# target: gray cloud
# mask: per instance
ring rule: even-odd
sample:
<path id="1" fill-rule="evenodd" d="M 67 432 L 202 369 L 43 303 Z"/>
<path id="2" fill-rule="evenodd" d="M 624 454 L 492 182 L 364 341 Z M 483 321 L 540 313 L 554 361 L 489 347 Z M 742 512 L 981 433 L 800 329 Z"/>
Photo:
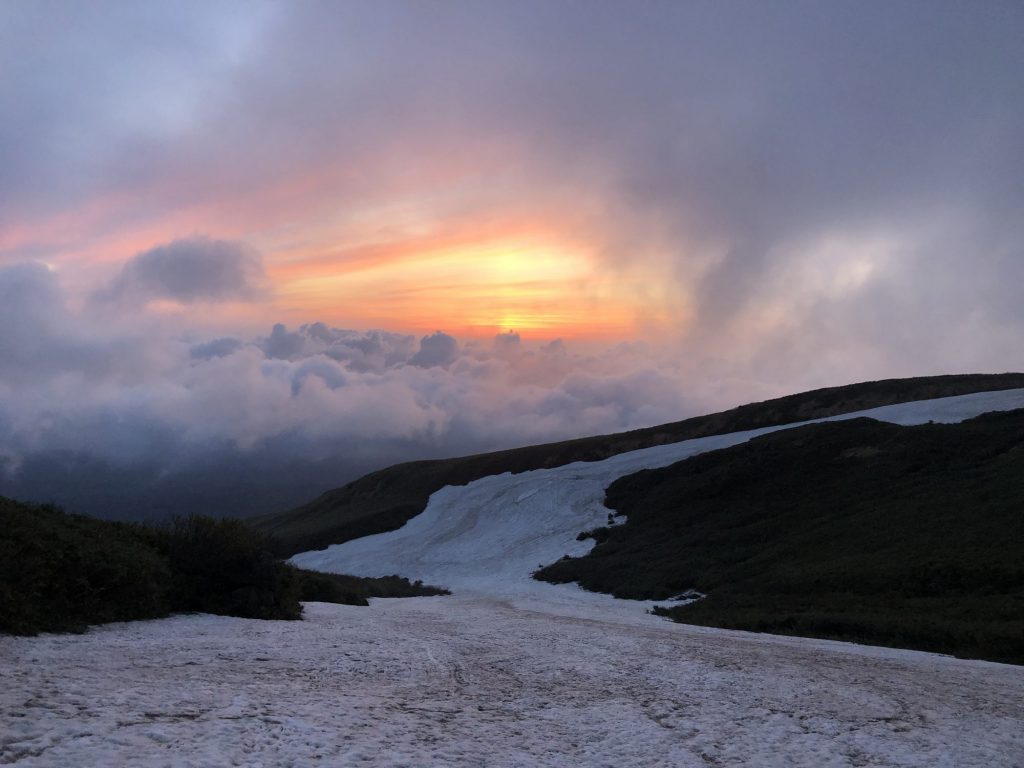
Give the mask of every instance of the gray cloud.
<path id="1" fill-rule="evenodd" d="M 60 334 L 67 326 L 64 299 L 53 274 L 44 266 L 36 263 L 22 263 L 0 269 L 0 326 L 4 330 L 0 334 L 0 369 L 5 377 L 18 377 L 36 374 L 41 369 L 51 369 L 75 352 L 61 341 Z M 56 360 L 41 352 L 55 346 L 61 348 Z"/>
<path id="2" fill-rule="evenodd" d="M 566 345 L 533 345 L 517 337 L 500 336 L 495 345 L 465 344 L 440 331 L 422 339 L 385 331 L 358 332 L 315 323 L 292 330 L 278 323 L 267 336 L 248 339 L 220 335 L 186 341 L 158 315 L 141 315 L 112 332 L 101 306 L 70 310 L 56 276 L 43 266 L 28 264 L 0 270 L 0 320 L 19 332 L 0 335 L 0 494 L 55 501 L 83 511 L 109 516 L 157 515 L 185 509 L 248 515 L 297 504 L 360 473 L 401 460 L 467 453 L 640 426 L 679 417 L 693 407 L 668 365 L 656 355 L 624 349 L 588 354 L 574 352 Z"/>
<path id="3" fill-rule="evenodd" d="M 518 355 L 521 349 L 521 335 L 512 331 L 496 335 L 493 341 L 493 348 L 496 355 L 500 357 L 506 357 Z"/>
<path id="4" fill-rule="evenodd" d="M 156 299 L 165 299 L 188 304 L 196 302 L 251 301 L 266 295 L 267 282 L 259 253 L 241 243 L 198 236 L 174 241 L 138 254 L 128 261 L 110 285 L 96 295 L 99 300 L 107 302 L 144 302 Z"/>
<path id="5" fill-rule="evenodd" d="M 445 367 L 455 361 L 458 356 L 458 344 L 455 338 L 438 330 L 434 334 L 421 338 L 419 349 L 408 361 L 412 365 L 427 368 L 438 366 Z"/>
<path id="6" fill-rule="evenodd" d="M 92 197 L 153 182 L 153 170 L 175 160 L 173 145 L 193 131 L 211 82 L 230 73 L 268 15 L 268 4 L 257 2 L 236 6 L 184 0 L 173 8 L 146 8 L 127 2 L 98 2 L 87 7 L 57 0 L 47 0 L 29 5 L 4 3 L 0 12 L 0 109 L 6 117 L 0 125 L 0 164 L 6 171 L 0 192 L 0 227 L 20 223 L 21 218 L 49 214 Z M 135 203 L 155 197 L 151 195 L 138 197 Z"/>
<path id="7" fill-rule="evenodd" d="M 201 360 L 228 356 L 239 350 L 243 346 L 243 342 L 237 338 L 229 337 L 222 337 L 195 344 L 189 348 L 189 353 L 192 358 Z"/>
<path id="8" fill-rule="evenodd" d="M 137 354 L 145 361 L 147 370 L 154 366 L 150 354 L 145 348 L 136 348 L 136 342 L 118 338 L 97 338 L 89 334 L 69 308 L 64 292 L 55 273 L 42 264 L 26 262 L 0 268 L 0 393 L 7 388 L 31 387 L 37 382 L 50 377 L 68 375 L 81 378 L 84 384 L 104 378 L 133 378 L 130 366 L 122 366 L 123 355 Z"/>
<path id="9" fill-rule="evenodd" d="M 289 332 L 284 324 L 279 323 L 274 325 L 270 336 L 260 341 L 260 345 L 267 357 L 287 360 L 301 357 L 305 349 L 307 336 L 301 333 Z"/>
<path id="10" fill-rule="evenodd" d="M 798 332 L 784 324 L 772 329 L 770 346 L 743 350 L 743 364 L 730 357 L 692 360 L 655 345 L 633 343 L 583 353 L 564 341 L 537 345 L 515 334 L 500 334 L 490 343 L 465 343 L 441 332 L 420 339 L 384 331 L 359 332 L 313 323 L 291 330 L 278 323 L 267 336 L 248 339 L 219 335 L 187 340 L 154 315 L 112 332 L 96 308 L 70 309 L 55 274 L 37 264 L 0 268 L 0 321 L 19 332 L 0 335 L 0 495 L 55 501 L 85 512 L 118 517 L 160 515 L 183 510 L 245 515 L 289 507 L 372 469 L 405 460 L 462 454 L 641 427 L 845 379 L 846 354 L 859 354 L 876 370 L 895 367 L 879 350 L 867 354 L 856 346 L 861 338 L 908 333 L 891 314 L 862 315 L 854 292 L 826 307 L 811 304 L 803 314 L 816 322 Z M 986 349 L 968 343 L 979 329 L 947 327 L 946 356 L 959 371 L 996 351 L 1003 355 L 1020 343 L 1015 334 L 986 334 Z M 913 368 L 937 353 L 908 339 L 906 367 Z M 801 372 L 794 387 L 790 361 L 807 356 L 814 349 L 818 365 Z M 939 288 L 930 301 L 944 301 L 946 288 Z M 861 290 L 883 291 L 868 278 Z"/>

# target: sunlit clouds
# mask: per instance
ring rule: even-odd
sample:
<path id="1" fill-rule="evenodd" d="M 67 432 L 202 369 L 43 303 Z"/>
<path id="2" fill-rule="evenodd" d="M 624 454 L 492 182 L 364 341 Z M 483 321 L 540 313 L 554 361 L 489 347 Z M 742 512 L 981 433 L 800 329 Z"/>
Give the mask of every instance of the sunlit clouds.
<path id="1" fill-rule="evenodd" d="M 277 282 L 279 300 L 294 315 L 352 322 L 361 327 L 398 327 L 420 332 L 438 326 L 466 336 L 489 336 L 502 331 L 524 331 L 536 338 L 573 337 L 613 339 L 629 338 L 636 333 L 635 320 L 641 309 L 602 272 L 600 263 L 579 244 L 562 241 L 541 233 L 515 232 L 504 235 L 449 238 L 449 243 L 430 237 L 351 248 L 324 259 L 304 260 L 271 268 Z"/>
<path id="2" fill-rule="evenodd" d="M 0 4 L 0 311 L 0 450 L 11 489 L 39 489 L 60 472 L 71 488 L 114 472 L 149 505 L 156 477 L 204 477 L 199 489 L 260 477 L 266 505 L 289 503 L 388 462 L 639 426 L 802 389 L 892 376 L 1019 369 L 1024 365 L 1024 184 L 1024 10 L 1016 3 L 715 2 L 384 2 L 337 2 L 27 3 Z"/>
<path id="3" fill-rule="evenodd" d="M 167 514 L 192 493 L 206 506 L 219 497 L 222 512 L 251 513 L 302 500 L 311 487 L 326 487 L 354 473 L 399 460 L 460 453 L 637 427 L 670 419 L 692 407 L 672 361 L 658 358 L 658 350 L 637 344 L 587 353 L 559 340 L 533 344 L 514 332 L 483 339 L 460 339 L 439 330 L 421 337 L 386 331 L 355 331 L 314 323 L 291 328 L 281 323 L 252 336 L 187 336 L 179 330 L 184 318 L 149 312 L 144 322 L 116 322 L 106 296 L 75 310 L 55 273 L 37 264 L 0 268 L 0 323 L 10 330 L 0 338 L 0 478 L 10 494 L 68 502 L 83 510 L 129 517 L 140 503 L 151 514 Z M 202 252 L 228 266 L 237 263 L 238 252 L 224 243 L 190 242 L 174 244 L 156 254 Z M 218 295 L 230 304 L 248 284 L 246 273 L 235 273 L 235 286 L 222 278 Z M 152 295 L 164 296 L 169 288 L 158 268 L 140 282 Z M 177 300 L 209 298 L 188 293 L 194 286 L 172 282 Z M 134 276 L 154 263 L 142 257 L 126 272 Z M 124 272 L 112 284 L 123 285 Z"/>

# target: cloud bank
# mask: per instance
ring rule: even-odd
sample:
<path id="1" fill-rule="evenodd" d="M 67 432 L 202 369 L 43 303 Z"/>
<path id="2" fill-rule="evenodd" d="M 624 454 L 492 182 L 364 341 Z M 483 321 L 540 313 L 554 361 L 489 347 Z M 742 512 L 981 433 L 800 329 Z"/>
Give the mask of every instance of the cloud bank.
<path id="1" fill-rule="evenodd" d="M 353 331 L 312 322 L 291 330 L 277 323 L 267 335 L 244 338 L 221 336 L 187 338 L 156 314 L 112 330 L 101 307 L 70 308 L 57 274 L 36 263 L 0 268 L 0 321 L 9 331 L 0 336 L 0 494 L 61 502 L 81 511 L 116 517 L 158 516 L 187 508 L 222 514 L 255 514 L 297 504 L 368 470 L 404 459 L 460 454 L 643 426 L 677 418 L 687 412 L 687 402 L 671 369 L 640 348 L 622 348 L 593 353 L 571 353 L 564 343 L 529 346 L 516 335 L 463 343 L 442 332 L 420 337 L 385 331 Z M 148 253 L 175 253 L 191 269 L 191 254 L 175 248 Z M 185 301 L 195 294 L 177 291 L 173 297 Z M 147 253 L 125 268 L 131 274 Z"/>

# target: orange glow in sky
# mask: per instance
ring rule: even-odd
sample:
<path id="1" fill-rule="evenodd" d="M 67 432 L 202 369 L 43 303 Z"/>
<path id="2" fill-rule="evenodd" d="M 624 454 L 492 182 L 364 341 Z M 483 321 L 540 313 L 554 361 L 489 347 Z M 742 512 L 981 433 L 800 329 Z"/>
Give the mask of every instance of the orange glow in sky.
<path id="1" fill-rule="evenodd" d="M 261 329 L 277 321 L 293 326 L 318 320 L 338 327 L 424 333 L 440 330 L 462 337 L 485 337 L 514 330 L 534 340 L 560 338 L 614 341 L 636 337 L 641 317 L 647 329 L 666 309 L 657 299 L 658 283 L 647 270 L 633 269 L 628 278 L 599 261 L 599 236 L 569 215 L 560 226 L 557 213 L 532 214 L 438 216 L 414 203 L 406 209 L 370 206 L 341 220 L 317 220 L 301 215 L 289 222 L 285 208 L 263 217 L 247 210 L 238 218 L 197 206 L 112 227 L 108 222 L 121 201 L 112 197 L 6 234 L 16 248 L 20 240 L 54 243 L 56 255 L 50 262 L 71 285 L 102 286 L 130 257 L 167 242 L 206 231 L 247 240 L 261 253 L 271 288 L 266 298 L 254 304 L 227 306 L 178 306 L 179 313 L 200 321 L 229 320 L 237 328 Z M 150 308 L 174 314 L 174 306 Z"/>
<path id="2" fill-rule="evenodd" d="M 519 234 L 511 237 L 496 237 L 482 241 L 420 242 L 415 240 L 317 258 L 296 258 L 270 265 L 269 272 L 276 286 L 276 304 L 296 321 L 316 317 L 329 323 L 360 327 L 394 328 L 420 332 L 442 329 L 460 336 L 487 336 L 515 330 L 533 338 L 616 338 L 630 336 L 636 312 L 627 296 L 620 295 L 581 246 L 552 238 Z"/>
<path id="3" fill-rule="evenodd" d="M 413 180 L 369 191 L 359 201 L 346 201 L 337 188 L 347 166 L 337 163 L 296 171 L 238 196 L 191 200 L 199 181 L 174 177 L 134 191 L 112 193 L 54 216 L 25 220 L 20 227 L 0 234 L 0 247 L 11 249 L 42 243 L 56 255 L 46 261 L 65 274 L 65 281 L 87 291 L 103 285 L 133 256 L 185 236 L 206 235 L 245 242 L 260 252 L 271 290 L 262 300 L 247 304 L 177 306 L 178 313 L 202 324 L 227 321 L 234 328 L 257 332 L 278 321 L 294 326 L 317 321 L 353 330 L 380 329 L 420 334 L 441 330 L 459 337 L 482 338 L 513 330 L 535 341 L 558 338 L 616 342 L 644 335 L 678 310 L 679 298 L 664 295 L 664 282 L 648 260 L 636 258 L 632 269 L 610 268 L 602 243 L 608 223 L 599 206 L 579 193 L 570 202 L 525 191 L 492 200 L 473 197 L 475 179 L 456 152 L 457 163 L 441 158 L 424 166 Z M 169 197 L 178 204 L 147 208 L 143 202 Z M 173 315 L 175 306 L 151 307 Z"/>

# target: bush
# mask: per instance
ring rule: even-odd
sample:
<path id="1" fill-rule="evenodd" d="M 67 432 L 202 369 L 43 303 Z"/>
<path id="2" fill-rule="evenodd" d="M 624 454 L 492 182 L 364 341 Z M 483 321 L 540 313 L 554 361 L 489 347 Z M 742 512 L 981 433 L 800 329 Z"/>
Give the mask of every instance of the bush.
<path id="1" fill-rule="evenodd" d="M 301 600 L 309 601 L 331 602 L 354 605 L 368 605 L 368 598 L 406 597 L 446 595 L 451 593 L 446 589 L 425 585 L 420 581 L 411 582 L 406 578 L 395 575 L 373 578 L 299 570 L 301 589 Z"/>
<path id="2" fill-rule="evenodd" d="M 157 548 L 166 557 L 174 577 L 170 599 L 172 611 L 194 611 L 261 619 L 297 619 L 301 617 L 298 574 L 295 568 L 276 559 L 272 553 L 272 543 L 269 537 L 257 532 L 241 521 L 193 515 L 175 518 L 168 526 L 157 531 L 154 538 Z"/>
<path id="3" fill-rule="evenodd" d="M 0 632 L 30 634 L 40 631 L 84 631 L 87 624 L 164 616 L 170 611 L 171 571 L 166 561 L 147 541 L 143 530 L 136 526 L 65 514 L 55 507 L 46 505 L 25 505 L 0 497 Z"/>
<path id="4" fill-rule="evenodd" d="M 240 521 L 194 515 L 176 518 L 166 525 L 155 527 L 113 522 L 68 514 L 52 506 L 23 504 L 0 497 L 0 633 L 33 634 L 43 631 L 84 631 L 89 624 L 164 617 L 174 612 L 202 612 L 260 619 L 300 619 L 303 599 L 366 606 L 370 597 L 398 597 L 449 594 L 444 590 L 396 576 L 365 578 L 300 570 L 275 558 L 272 539 Z"/>
<path id="5" fill-rule="evenodd" d="M 300 571 L 300 591 L 302 601 L 327 602 L 350 605 L 369 606 L 368 599 L 330 574 L 311 571 Z"/>
<path id="6" fill-rule="evenodd" d="M 83 631 L 89 624 L 163 617 L 177 611 L 199 611 L 253 618 L 296 619 L 301 617 L 298 570 L 273 558 L 268 539 L 239 521 L 214 519 L 196 516 L 181 518 L 159 529 L 68 514 L 52 506 L 23 504 L 0 497 L 0 633 L 33 634 L 42 631 Z"/>

